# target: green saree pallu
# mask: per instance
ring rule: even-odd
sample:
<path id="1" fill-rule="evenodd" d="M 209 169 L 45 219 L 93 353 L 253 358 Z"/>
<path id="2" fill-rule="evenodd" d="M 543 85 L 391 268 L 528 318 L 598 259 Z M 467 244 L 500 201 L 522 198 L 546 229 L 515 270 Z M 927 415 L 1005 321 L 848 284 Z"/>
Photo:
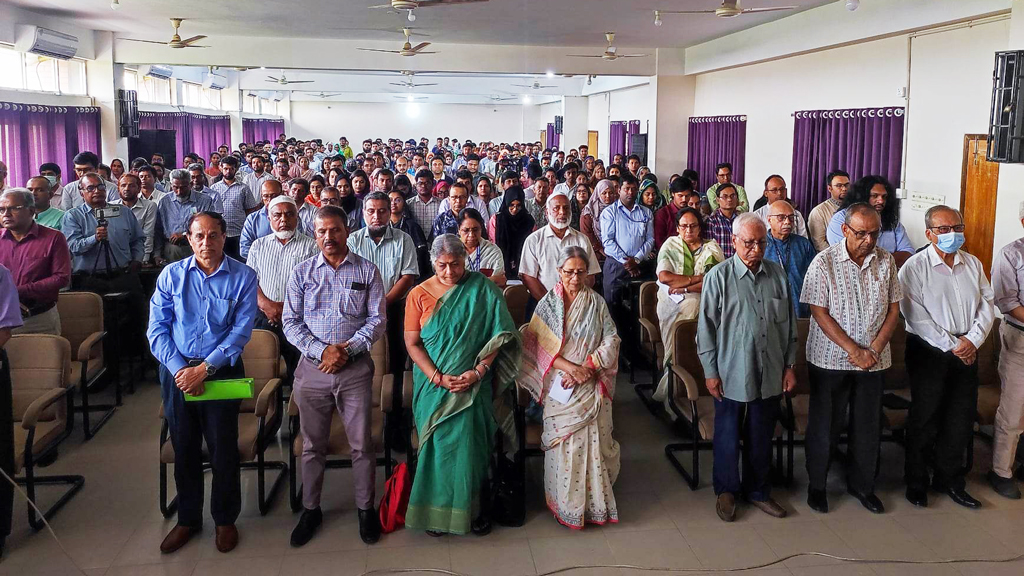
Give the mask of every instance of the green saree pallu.
<path id="1" fill-rule="evenodd" d="M 486 475 L 494 437 L 498 428 L 492 401 L 503 394 L 513 382 L 518 370 L 521 341 L 499 289 L 480 273 L 468 272 L 462 280 L 440 298 L 434 312 L 421 331 L 421 338 L 428 354 L 442 373 L 456 376 L 474 368 L 479 361 L 497 350 L 496 360 L 480 382 L 465 392 L 452 393 L 429 382 L 426 374 L 414 366 L 413 412 L 419 437 L 418 459 L 406 517 L 406 527 L 466 535 L 480 509 L 480 490 Z"/>

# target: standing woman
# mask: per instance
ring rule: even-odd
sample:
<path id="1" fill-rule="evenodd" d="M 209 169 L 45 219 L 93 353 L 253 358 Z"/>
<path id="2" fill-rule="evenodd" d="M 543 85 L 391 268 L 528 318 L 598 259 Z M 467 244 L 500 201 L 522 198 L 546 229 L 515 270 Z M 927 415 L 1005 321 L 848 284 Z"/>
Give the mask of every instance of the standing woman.
<path id="1" fill-rule="evenodd" d="M 205 171 L 208 177 L 212 179 L 222 175 L 219 167 L 221 158 L 220 154 L 217 152 L 212 152 L 210 155 L 208 166 Z"/>
<path id="2" fill-rule="evenodd" d="M 362 228 L 364 223 L 362 215 L 363 211 L 363 207 L 362 202 L 354 193 L 352 182 L 350 178 L 342 173 L 336 178 L 335 187 L 338 191 L 341 201 L 340 205 L 348 216 L 348 224 L 350 232 Z"/>
<path id="3" fill-rule="evenodd" d="M 535 221 L 526 208 L 525 192 L 521 186 L 515 185 L 507 189 L 503 197 L 500 210 L 492 217 L 493 225 L 493 237 L 497 246 L 503 253 L 506 276 L 515 279 L 519 279 L 519 265 L 523 246 L 527 237 L 534 231 Z"/>
<path id="4" fill-rule="evenodd" d="M 515 379 L 520 359 L 521 343 L 500 290 L 482 275 L 466 269 L 466 249 L 457 236 L 446 234 L 435 239 L 430 253 L 436 274 L 412 290 L 407 297 L 405 321 L 405 341 L 413 366 L 414 389 L 412 407 L 419 440 L 418 462 L 406 515 L 406 527 L 425 530 L 432 535 L 475 533 L 481 535 L 489 533 L 491 528 L 482 496 L 495 434 L 499 428 L 493 413 L 493 398 L 502 396 Z"/>
<path id="5" fill-rule="evenodd" d="M 584 183 L 580 183 L 575 186 L 572 199 L 570 200 L 571 218 L 570 226 L 574 229 L 578 231 L 580 230 L 582 211 L 588 204 L 590 199 L 591 193 L 589 186 Z"/>
<path id="6" fill-rule="evenodd" d="M 326 184 L 323 176 L 316 174 L 309 179 L 309 190 L 310 192 L 306 197 L 305 201 L 317 207 L 317 208 L 321 207 L 320 195 L 324 188 L 326 188 Z"/>
<path id="7" fill-rule="evenodd" d="M 371 190 L 369 177 L 367 176 L 366 172 L 360 169 L 353 172 L 349 180 L 350 185 L 354 195 L 359 201 L 361 203 L 363 199 Z"/>
<path id="8" fill-rule="evenodd" d="M 606 170 L 603 161 L 597 160 L 594 165 L 594 167 L 590 182 L 592 188 L 597 186 L 598 183 L 606 178 Z"/>
<path id="9" fill-rule="evenodd" d="M 125 168 L 122 160 L 118 158 L 114 158 L 110 164 L 110 172 L 113 183 L 118 183 L 121 177 L 125 173 Z"/>
<path id="10" fill-rule="evenodd" d="M 494 196 L 493 191 L 493 186 L 491 180 L 486 176 L 482 176 L 477 183 L 476 188 L 476 193 L 480 201 L 478 205 L 479 211 L 485 222 L 489 220 L 491 215 L 488 209 L 488 205 Z"/>
<path id="11" fill-rule="evenodd" d="M 580 530 L 586 523 L 603 524 L 618 521 L 617 507 L 612 488 L 620 469 L 620 452 L 618 443 L 612 437 L 612 402 L 614 395 L 620 340 L 604 299 L 585 284 L 589 262 L 586 251 L 576 246 L 564 248 L 558 262 L 559 283 L 539 301 L 530 324 L 523 329 L 524 354 L 522 366 L 517 381 L 543 408 L 542 448 L 545 452 L 544 481 L 547 505 L 559 523 Z M 550 395 L 555 386 L 573 391 L 566 402 Z"/>
<path id="12" fill-rule="evenodd" d="M 617 184 L 611 180 L 604 179 L 597 183 L 593 195 L 581 214 L 580 225 L 580 230 L 590 241 L 599 261 L 603 266 L 606 256 L 601 238 L 600 219 L 601 212 L 618 199 Z M 599 169 L 595 167 L 595 173 Z"/>

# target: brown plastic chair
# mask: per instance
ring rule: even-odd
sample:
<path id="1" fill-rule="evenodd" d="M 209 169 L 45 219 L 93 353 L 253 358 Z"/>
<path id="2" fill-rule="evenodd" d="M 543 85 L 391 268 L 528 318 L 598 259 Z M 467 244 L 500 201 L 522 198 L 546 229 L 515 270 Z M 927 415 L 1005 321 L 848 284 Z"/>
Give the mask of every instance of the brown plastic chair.
<path id="1" fill-rule="evenodd" d="M 657 313 L 658 293 L 658 286 L 656 282 L 651 281 L 642 283 L 639 290 L 639 306 L 638 331 L 640 338 L 639 349 L 640 355 L 649 367 L 651 383 L 637 383 L 635 377 L 635 363 L 630 361 L 630 381 L 634 386 L 635 391 L 642 401 L 653 414 L 658 414 L 661 409 L 659 403 L 653 401 L 651 397 L 659 382 L 664 362 L 664 347 L 660 330 L 659 318 Z"/>
<path id="2" fill-rule="evenodd" d="M 258 507 L 262 515 L 266 514 L 288 470 L 288 465 L 282 461 L 266 461 L 265 451 L 274 441 L 283 420 L 282 411 L 281 389 L 283 373 L 278 339 L 272 331 L 255 329 L 241 356 L 244 365 L 246 377 L 254 379 L 254 399 L 242 400 L 238 418 L 238 446 L 242 470 L 257 470 L 257 485 Z M 168 482 L 168 465 L 174 463 L 175 457 L 173 446 L 169 438 L 169 428 L 161 405 L 160 417 L 163 421 L 160 439 L 160 509 L 165 517 L 170 517 L 177 509 L 177 497 L 167 502 Z M 266 490 L 266 470 L 278 470 L 270 489 Z M 204 443 L 203 458 L 207 460 L 209 456 Z"/>
<path id="3" fill-rule="evenodd" d="M 507 286 L 503 291 L 507 306 L 515 326 L 522 326 L 526 321 L 526 309 L 530 294 L 526 286 L 521 284 Z"/>
<path id="4" fill-rule="evenodd" d="M 5 364 L 0 379 L 10 377 L 13 403 L 14 441 L 14 474 L 24 471 L 24 476 L 16 479 L 19 484 L 24 485 L 30 502 L 36 504 L 36 488 L 41 485 L 59 485 L 68 487 L 42 515 L 47 521 L 84 486 L 84 477 L 80 475 L 36 475 L 37 462 L 56 456 L 58 446 L 71 432 L 68 415 L 72 407 L 72 389 L 69 385 L 71 373 L 71 346 L 65 338 L 51 335 L 28 334 L 13 336 L 6 346 L 7 358 L 0 358 Z M 30 526 L 37 531 L 44 527 L 33 506 L 28 505 L 28 518 Z"/>
<path id="5" fill-rule="evenodd" d="M 371 400 L 371 436 L 375 452 L 379 455 L 377 459 L 377 466 L 385 466 L 385 477 L 390 478 L 394 463 L 392 459 L 391 448 L 385 430 L 394 405 L 394 377 L 388 368 L 389 350 L 386 336 L 382 336 L 372 347 L 370 351 L 374 366 Z M 298 511 L 301 507 L 302 487 L 297 478 L 297 461 L 303 450 L 303 438 L 300 428 L 300 416 L 293 392 L 288 403 L 289 428 L 291 437 L 289 444 L 289 464 L 290 504 L 293 511 Z M 351 450 L 341 418 L 335 412 L 332 416 L 330 436 L 328 441 L 326 469 L 351 468 Z"/>
<path id="6" fill-rule="evenodd" d="M 104 327 L 104 304 L 101 295 L 89 292 L 62 292 L 59 296 L 57 305 L 61 323 L 61 336 L 69 341 L 72 351 L 71 384 L 81 395 L 81 405 L 69 413 L 69 424 L 73 425 L 74 411 L 82 412 L 85 439 L 89 440 L 111 418 L 120 402 L 120 378 L 112 378 L 115 388 L 115 404 L 96 405 L 90 402 L 90 396 L 109 376 L 107 363 L 103 349 L 107 333 Z M 92 412 L 101 412 L 98 421 L 91 423 Z"/>
<path id="7" fill-rule="evenodd" d="M 711 449 L 714 436 L 714 416 L 715 412 L 714 399 L 707 390 L 703 368 L 698 357 L 696 344 L 697 320 L 689 320 L 676 323 L 675 347 L 668 389 L 669 408 L 677 417 L 676 422 L 689 425 L 690 440 L 686 442 L 672 443 L 665 446 L 666 457 L 684 478 L 691 489 L 696 490 L 700 482 L 699 451 Z M 687 470 L 674 453 L 687 450 L 691 452 L 692 472 Z"/>

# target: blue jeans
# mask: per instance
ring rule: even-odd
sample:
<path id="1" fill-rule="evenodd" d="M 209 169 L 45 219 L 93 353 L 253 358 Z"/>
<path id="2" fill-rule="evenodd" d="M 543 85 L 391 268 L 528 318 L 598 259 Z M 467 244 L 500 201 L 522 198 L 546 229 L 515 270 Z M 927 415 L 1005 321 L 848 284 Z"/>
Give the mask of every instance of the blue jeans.
<path id="1" fill-rule="evenodd" d="M 770 496 L 770 472 L 772 452 L 772 440 L 780 412 L 781 395 L 749 402 L 739 402 L 725 398 L 715 404 L 715 428 L 713 446 L 713 482 L 715 494 L 730 493 L 737 496 L 743 495 L 751 501 L 766 501 Z M 741 456 L 743 469 L 741 482 L 740 467 Z"/>

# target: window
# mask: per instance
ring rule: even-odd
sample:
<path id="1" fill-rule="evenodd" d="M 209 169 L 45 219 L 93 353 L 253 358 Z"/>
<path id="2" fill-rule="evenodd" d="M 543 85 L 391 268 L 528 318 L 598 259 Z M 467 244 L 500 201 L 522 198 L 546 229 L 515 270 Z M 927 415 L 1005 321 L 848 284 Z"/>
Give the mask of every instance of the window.
<path id="1" fill-rule="evenodd" d="M 132 90 L 137 91 L 139 90 L 138 81 L 138 76 L 137 71 L 133 69 L 125 68 L 124 71 L 123 81 L 125 90 Z"/>
<path id="2" fill-rule="evenodd" d="M 138 86 L 138 95 L 139 101 L 162 104 L 171 104 L 170 80 L 144 76 Z"/>
<path id="3" fill-rule="evenodd" d="M 22 90 L 41 91 L 54 93 L 83 95 L 87 94 L 85 64 L 83 60 L 59 60 L 39 55 L 18 52 L 12 49 L 0 46 L 0 87 Z"/>
<path id="4" fill-rule="evenodd" d="M 258 96 L 251 94 L 249 94 L 244 97 L 243 104 L 243 112 L 248 113 L 255 114 L 259 114 L 259 109 Z"/>
<path id="5" fill-rule="evenodd" d="M 202 88 L 203 101 L 207 104 L 204 107 L 216 110 L 221 110 L 221 91 L 210 88 Z"/>
<path id="6" fill-rule="evenodd" d="M 198 108 L 202 107 L 202 87 L 199 85 L 194 83 L 181 81 L 182 87 L 181 93 L 182 95 L 182 100 L 181 104 L 185 106 Z"/>
<path id="7" fill-rule="evenodd" d="M 263 115 L 277 115 L 277 102 L 273 100 L 264 98 L 259 98 L 259 113 Z"/>

